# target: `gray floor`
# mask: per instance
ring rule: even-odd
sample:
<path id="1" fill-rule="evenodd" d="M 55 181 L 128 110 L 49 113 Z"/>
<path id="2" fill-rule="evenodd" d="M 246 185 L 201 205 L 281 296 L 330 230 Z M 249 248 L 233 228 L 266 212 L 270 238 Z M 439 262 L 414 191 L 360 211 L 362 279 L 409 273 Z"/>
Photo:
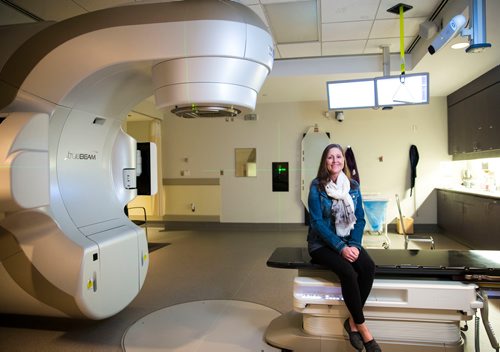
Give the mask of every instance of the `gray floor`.
<path id="1" fill-rule="evenodd" d="M 159 309 L 182 303 L 200 300 L 227 299 L 246 301 L 264 305 L 285 313 L 292 309 L 292 282 L 297 273 L 293 270 L 266 268 L 266 260 L 275 248 L 281 246 L 305 246 L 306 228 L 277 228 L 272 231 L 239 229 L 196 231 L 181 230 L 171 231 L 162 231 L 150 228 L 150 241 L 171 243 L 170 245 L 151 253 L 150 269 L 143 288 L 135 300 L 125 309 L 117 315 L 102 321 L 78 321 L 67 319 L 5 315 L 0 315 L 0 351 L 122 351 L 121 340 L 127 328 L 140 318 Z M 500 299 L 490 300 L 490 319 L 495 330 L 500 333 Z M 462 249 L 466 248 L 443 236 L 435 235 L 436 249 Z M 383 242 L 379 236 L 371 235 L 365 238 L 365 247 L 378 247 Z M 466 352 L 474 351 L 472 322 L 466 335 Z M 389 234 L 391 241 L 391 248 L 403 248 L 402 235 Z M 492 351 L 483 329 L 480 338 L 482 351 Z"/>

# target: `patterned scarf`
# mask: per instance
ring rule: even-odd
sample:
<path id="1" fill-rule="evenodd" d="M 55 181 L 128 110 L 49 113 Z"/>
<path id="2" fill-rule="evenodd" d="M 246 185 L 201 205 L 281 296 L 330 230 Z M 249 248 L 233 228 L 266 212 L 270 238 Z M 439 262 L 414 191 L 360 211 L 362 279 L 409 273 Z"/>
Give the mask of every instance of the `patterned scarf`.
<path id="1" fill-rule="evenodd" d="M 353 229 L 356 222 L 356 218 L 354 214 L 354 206 L 353 201 L 349 193 L 350 189 L 350 182 L 346 175 L 341 171 L 337 178 L 337 182 L 330 181 L 325 187 L 326 193 L 333 199 L 332 204 L 332 214 L 335 220 L 335 226 L 337 235 L 341 237 L 345 237 L 349 235 L 351 230 Z"/>

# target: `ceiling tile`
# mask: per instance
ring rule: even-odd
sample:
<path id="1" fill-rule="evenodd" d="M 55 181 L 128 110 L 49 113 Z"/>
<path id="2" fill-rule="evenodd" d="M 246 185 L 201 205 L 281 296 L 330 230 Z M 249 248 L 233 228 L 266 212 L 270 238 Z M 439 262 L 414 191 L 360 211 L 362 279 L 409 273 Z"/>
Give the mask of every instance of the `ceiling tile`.
<path id="1" fill-rule="evenodd" d="M 322 41 L 352 40 L 360 39 L 364 39 L 368 37 L 370 30 L 372 26 L 372 21 L 360 21 L 356 22 L 352 22 L 334 23 L 322 24 Z"/>
<path id="2" fill-rule="evenodd" d="M 264 5 L 264 10 L 269 20 L 270 26 L 273 36 L 277 43 L 309 42 L 318 40 L 319 35 L 318 32 L 317 11 L 316 0 L 306 1 L 287 3 L 279 3 Z"/>
<path id="3" fill-rule="evenodd" d="M 353 41 L 343 41 L 327 42 L 323 42 L 322 47 L 322 56 L 348 55 L 352 55 L 361 53 L 364 49 L 367 40 L 355 40 Z"/>
<path id="4" fill-rule="evenodd" d="M 267 18 L 261 5 L 249 5 L 251 6 L 247 6 L 254 11 L 266 25 L 268 28 L 269 26 L 269 24 Z"/>
<path id="5" fill-rule="evenodd" d="M 13 24 L 26 23 L 35 22 L 35 20 L 15 10 L 9 6 L 7 6 L 2 3 L 0 3 L 0 21 L 1 25 L 9 25 Z"/>
<path id="6" fill-rule="evenodd" d="M 300 43 L 284 44 L 280 44 L 277 46 L 282 58 L 286 58 L 309 57 L 316 57 L 321 56 L 321 44 L 318 42 L 312 42 L 308 43 Z"/>
<path id="7" fill-rule="evenodd" d="M 374 19 L 377 12 L 380 0 L 338 0 L 334 1 L 330 0 L 321 0 L 321 22 L 323 23 L 352 21 L 369 20 Z"/>
<path id="8" fill-rule="evenodd" d="M 42 1 L 22 0 L 14 0 L 13 3 L 39 17 L 47 21 L 51 20 L 58 21 L 85 13 L 87 11 L 71 0 L 46 0 Z"/>
<path id="9" fill-rule="evenodd" d="M 259 4 L 259 0 L 232 0 L 234 1 L 242 4 L 247 6 L 252 5 L 257 5 Z"/>
<path id="10" fill-rule="evenodd" d="M 100 0 L 74 0 L 73 2 L 77 3 L 82 8 L 89 12 L 98 10 L 106 8 L 113 7 L 121 5 L 129 4 L 135 2 L 132 0 Z"/>
<path id="11" fill-rule="evenodd" d="M 279 49 L 275 43 L 274 48 L 274 59 L 277 59 L 282 58 L 281 53 L 280 54 Z"/>
<path id="12" fill-rule="evenodd" d="M 434 11 L 442 0 L 405 0 L 404 4 L 408 5 L 413 6 L 413 8 L 404 12 L 404 18 L 420 17 L 424 17 L 429 18 Z M 396 17 L 399 18 L 398 14 L 387 12 L 387 8 L 388 9 L 400 3 L 400 1 L 388 0 L 382 0 L 376 16 L 377 19 L 388 19 Z"/>

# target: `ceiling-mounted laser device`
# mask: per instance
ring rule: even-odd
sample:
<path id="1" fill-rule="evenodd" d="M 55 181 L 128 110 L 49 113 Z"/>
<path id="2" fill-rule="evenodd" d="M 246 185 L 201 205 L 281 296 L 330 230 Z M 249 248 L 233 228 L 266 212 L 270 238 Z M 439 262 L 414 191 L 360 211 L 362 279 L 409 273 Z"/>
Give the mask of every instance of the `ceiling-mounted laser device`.
<path id="1" fill-rule="evenodd" d="M 429 53 L 432 55 L 444 46 L 450 41 L 463 29 L 467 21 L 464 15 L 457 15 L 451 19 L 451 20 L 447 25 L 435 38 L 432 43 L 428 48 Z"/>

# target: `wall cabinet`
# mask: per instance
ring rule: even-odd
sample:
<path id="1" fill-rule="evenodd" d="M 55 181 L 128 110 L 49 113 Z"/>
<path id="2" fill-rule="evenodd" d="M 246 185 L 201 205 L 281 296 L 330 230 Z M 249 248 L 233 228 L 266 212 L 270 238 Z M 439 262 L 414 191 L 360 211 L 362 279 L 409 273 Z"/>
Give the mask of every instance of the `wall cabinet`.
<path id="1" fill-rule="evenodd" d="M 500 149 L 500 110 L 500 69 L 500 65 L 493 69 L 462 88 L 451 94 L 447 97 L 448 111 L 448 153 L 454 155 L 462 153 L 469 153 Z"/>
<path id="2" fill-rule="evenodd" d="M 474 249 L 491 250 L 500 250 L 500 200 L 496 199 L 444 190 L 437 190 L 437 206 L 438 210 L 437 214 L 439 227 L 451 238 Z"/>

